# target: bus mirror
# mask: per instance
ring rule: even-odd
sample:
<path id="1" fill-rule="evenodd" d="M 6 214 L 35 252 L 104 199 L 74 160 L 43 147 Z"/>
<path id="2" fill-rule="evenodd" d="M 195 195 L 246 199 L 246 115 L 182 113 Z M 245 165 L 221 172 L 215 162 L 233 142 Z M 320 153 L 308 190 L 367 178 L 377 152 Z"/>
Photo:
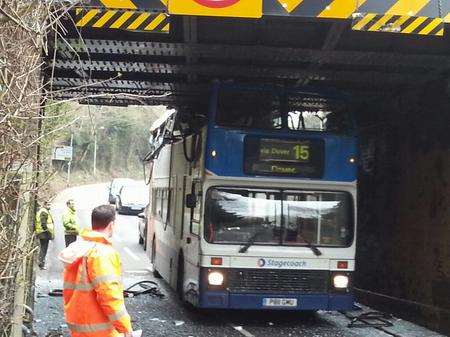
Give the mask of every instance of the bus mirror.
<path id="1" fill-rule="evenodd" d="M 190 194 L 186 195 L 186 207 L 191 209 L 196 207 L 196 204 L 197 202 L 195 194 Z"/>

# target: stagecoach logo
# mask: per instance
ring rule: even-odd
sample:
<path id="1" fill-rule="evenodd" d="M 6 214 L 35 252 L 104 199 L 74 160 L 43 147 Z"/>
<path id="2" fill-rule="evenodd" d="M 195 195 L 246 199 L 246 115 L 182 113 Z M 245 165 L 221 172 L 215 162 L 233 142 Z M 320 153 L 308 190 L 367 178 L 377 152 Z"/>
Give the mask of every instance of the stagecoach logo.
<path id="1" fill-rule="evenodd" d="M 305 268 L 307 265 L 306 261 L 300 260 L 293 260 L 271 259 L 272 258 L 266 259 L 262 258 L 257 261 L 257 266 L 261 268 L 265 267 L 280 268 L 292 269 L 301 268 Z"/>

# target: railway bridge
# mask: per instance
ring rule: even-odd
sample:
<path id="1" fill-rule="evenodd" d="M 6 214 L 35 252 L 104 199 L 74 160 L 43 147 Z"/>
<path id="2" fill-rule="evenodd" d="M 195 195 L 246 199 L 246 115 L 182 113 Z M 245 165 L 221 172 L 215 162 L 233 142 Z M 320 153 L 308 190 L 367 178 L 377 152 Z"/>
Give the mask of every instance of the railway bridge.
<path id="1" fill-rule="evenodd" d="M 61 19 L 62 25 L 47 56 L 45 74 L 49 80 L 47 88 L 56 100 L 78 100 L 83 104 L 120 106 L 135 105 L 166 105 L 182 112 L 201 113 L 207 104 L 209 88 L 214 81 L 274 85 L 286 87 L 311 87 L 319 90 L 336 89 L 349 94 L 359 124 L 359 198 L 357 266 L 355 285 L 360 301 L 395 313 L 441 331 L 450 332 L 450 206 L 450 0 L 88 0 L 75 6 Z"/>

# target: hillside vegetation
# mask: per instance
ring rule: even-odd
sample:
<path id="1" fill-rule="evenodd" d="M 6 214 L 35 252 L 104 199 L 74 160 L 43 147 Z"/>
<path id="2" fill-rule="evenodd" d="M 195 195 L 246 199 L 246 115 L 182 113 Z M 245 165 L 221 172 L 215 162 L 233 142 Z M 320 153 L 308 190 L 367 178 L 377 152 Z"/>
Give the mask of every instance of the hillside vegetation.
<path id="1" fill-rule="evenodd" d="M 52 110 L 47 111 L 47 115 L 53 115 L 58 116 L 57 123 L 70 125 L 60 132 L 47 147 L 46 151 L 50 154 L 55 146 L 69 145 L 72 137 L 74 153 L 72 164 L 71 185 L 108 180 L 115 177 L 128 177 L 143 179 L 142 159 L 149 150 L 148 142 L 150 125 L 166 110 L 163 106 L 153 107 L 109 107 L 87 106 L 75 104 L 63 104 Z M 58 173 L 54 182 L 58 183 L 58 179 L 66 179 L 68 162 L 53 161 L 52 166 Z M 94 175 L 95 140 L 97 141 L 96 162 L 96 174 Z M 54 127 L 55 120 L 49 119 L 45 127 Z"/>

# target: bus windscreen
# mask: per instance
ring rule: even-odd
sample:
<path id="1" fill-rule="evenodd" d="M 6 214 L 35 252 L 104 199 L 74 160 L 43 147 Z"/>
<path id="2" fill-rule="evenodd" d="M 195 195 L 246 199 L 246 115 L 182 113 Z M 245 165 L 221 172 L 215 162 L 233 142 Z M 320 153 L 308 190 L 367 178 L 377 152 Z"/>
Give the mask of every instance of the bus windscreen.
<path id="1" fill-rule="evenodd" d="M 212 188 L 207 191 L 205 222 L 205 238 L 209 243 L 232 244 L 244 244 L 251 239 L 254 244 L 301 246 L 310 244 L 321 246 L 346 247 L 350 245 L 353 239 L 353 221 L 351 195 L 345 192 L 310 191 L 253 190 L 234 188 Z"/>

